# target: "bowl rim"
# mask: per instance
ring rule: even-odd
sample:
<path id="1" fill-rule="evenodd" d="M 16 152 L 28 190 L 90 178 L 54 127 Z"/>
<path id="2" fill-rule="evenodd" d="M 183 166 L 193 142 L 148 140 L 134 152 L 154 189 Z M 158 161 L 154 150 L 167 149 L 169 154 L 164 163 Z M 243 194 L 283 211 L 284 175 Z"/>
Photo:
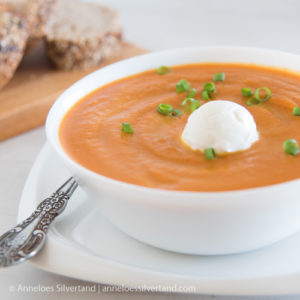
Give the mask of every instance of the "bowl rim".
<path id="1" fill-rule="evenodd" d="M 114 67 L 132 63 L 147 58 L 174 53 L 193 51 L 246 51 L 250 51 L 254 54 L 256 53 L 271 54 L 285 56 L 289 56 L 300 59 L 300 55 L 283 51 L 265 48 L 251 47 L 227 46 L 196 46 L 189 47 L 170 49 L 152 52 L 136 56 L 122 60 L 101 68 L 85 76 L 74 83 L 68 88 L 58 97 L 48 113 L 45 126 L 47 139 L 51 146 L 60 157 L 70 165 L 88 178 L 92 178 L 99 180 L 104 184 L 108 184 L 112 186 L 116 186 L 127 189 L 129 191 L 140 193 L 147 193 L 153 196 L 158 195 L 168 197 L 179 197 L 188 200 L 192 200 L 199 199 L 200 196 L 211 200 L 216 199 L 220 200 L 220 195 L 227 199 L 233 196 L 242 196 L 246 194 L 255 194 L 273 190 L 275 193 L 278 189 L 287 188 L 295 184 L 300 184 L 300 177 L 295 179 L 269 185 L 243 189 L 220 191 L 194 191 L 172 190 L 143 186 L 122 181 L 108 177 L 95 172 L 81 165 L 71 158 L 65 151 L 59 141 L 58 130 L 56 130 L 55 138 L 53 135 L 52 123 L 54 119 L 55 110 L 65 102 L 69 92 L 77 88 L 77 86 L 97 76 L 100 72 L 102 73 Z M 73 101 L 58 123 L 58 129 L 65 114 L 83 97 L 79 97 L 76 101 Z M 295 72 L 295 70 L 283 67 L 274 66 L 275 68 L 286 69 L 291 72 Z M 154 68 L 145 68 L 144 71 L 132 73 L 137 74 L 146 71 Z M 172 64 L 172 66 L 184 65 L 185 63 Z M 94 91 L 103 85 L 99 85 L 91 90 Z M 264 66 L 263 64 L 257 63 L 257 65 Z M 115 79 L 109 82 L 116 81 L 120 79 Z M 130 74 L 120 78 L 126 78 Z M 240 63 L 234 61 L 231 63 Z M 266 64 L 265 66 L 271 66 Z"/>

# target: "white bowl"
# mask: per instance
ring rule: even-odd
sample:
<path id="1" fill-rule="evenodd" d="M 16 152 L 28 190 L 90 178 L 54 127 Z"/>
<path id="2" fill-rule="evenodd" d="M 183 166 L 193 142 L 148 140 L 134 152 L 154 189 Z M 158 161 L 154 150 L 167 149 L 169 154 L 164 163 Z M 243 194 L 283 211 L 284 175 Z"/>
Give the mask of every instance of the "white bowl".
<path id="1" fill-rule="evenodd" d="M 250 48 L 224 47 L 197 47 L 171 50 L 143 55 L 122 61 L 101 69 L 87 76 L 73 85 L 60 96 L 53 106 L 47 118 L 46 127 L 47 138 L 53 148 L 65 165 L 77 179 L 80 185 L 95 201 L 101 208 L 102 213 L 119 229 L 138 240 L 163 249 L 184 253 L 209 255 L 234 253 L 247 251 L 271 244 L 292 234 L 300 229 L 300 202 L 299 197 L 300 179 L 265 187 L 225 192 L 186 192 L 155 189 L 125 183 L 99 175 L 83 167 L 71 159 L 66 153 L 59 142 L 58 131 L 60 123 L 66 112 L 79 100 L 87 94 L 103 85 L 118 79 L 163 65 L 171 66 L 189 63 L 214 62 L 229 62 L 252 63 L 291 69 L 296 71 L 300 71 L 300 56 L 271 50 Z"/>

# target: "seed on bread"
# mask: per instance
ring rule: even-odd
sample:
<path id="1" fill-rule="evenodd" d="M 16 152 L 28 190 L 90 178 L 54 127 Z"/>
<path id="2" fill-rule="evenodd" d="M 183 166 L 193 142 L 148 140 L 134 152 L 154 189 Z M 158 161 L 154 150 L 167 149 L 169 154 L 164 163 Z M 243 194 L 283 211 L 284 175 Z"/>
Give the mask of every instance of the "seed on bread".
<path id="1" fill-rule="evenodd" d="M 118 53 L 121 48 L 122 36 L 120 22 L 118 14 L 114 11 L 101 5 L 94 3 L 86 3 L 74 0 L 57 0 L 56 7 L 53 15 L 46 27 L 46 40 L 48 49 L 48 53 L 51 59 L 58 68 L 69 70 L 89 68 L 96 66 L 104 60 Z"/>
<path id="2" fill-rule="evenodd" d="M 5 86 L 14 74 L 16 69 L 21 61 L 24 54 L 27 38 L 28 35 L 26 29 L 26 17 L 23 15 L 12 10 L 5 5 L 0 4 L 0 9 L 0 89 Z"/>

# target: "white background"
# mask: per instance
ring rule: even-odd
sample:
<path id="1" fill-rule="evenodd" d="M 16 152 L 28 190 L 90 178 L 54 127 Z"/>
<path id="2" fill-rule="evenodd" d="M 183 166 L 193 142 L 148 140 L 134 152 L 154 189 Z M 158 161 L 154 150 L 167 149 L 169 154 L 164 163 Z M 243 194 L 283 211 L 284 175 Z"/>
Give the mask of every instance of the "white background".
<path id="1" fill-rule="evenodd" d="M 170 48 L 200 45 L 232 45 L 262 47 L 282 50 L 300 54 L 300 1 L 296 0 L 139 0 L 98 0 L 101 2 L 115 8 L 120 12 L 125 34 L 125 39 L 152 51 Z M 44 128 L 40 128 L 1 143 L 0 145 L 0 233 L 15 225 L 19 199 L 26 177 L 35 158 L 41 147 L 45 142 Z M 84 299 L 88 296 L 93 299 L 201 299 L 205 300 L 210 299 L 222 300 L 233 299 L 270 299 L 283 300 L 300 299 L 300 295 L 296 296 L 268 297 L 237 297 L 191 296 L 147 293 L 141 294 L 109 293 L 105 294 L 63 293 L 22 293 L 8 291 L 10 286 L 16 287 L 30 285 L 54 286 L 58 283 L 69 285 L 83 285 L 87 283 L 44 272 L 31 266 L 28 262 L 24 264 L 10 269 L 0 270 L 0 299 L 51 299 Z"/>

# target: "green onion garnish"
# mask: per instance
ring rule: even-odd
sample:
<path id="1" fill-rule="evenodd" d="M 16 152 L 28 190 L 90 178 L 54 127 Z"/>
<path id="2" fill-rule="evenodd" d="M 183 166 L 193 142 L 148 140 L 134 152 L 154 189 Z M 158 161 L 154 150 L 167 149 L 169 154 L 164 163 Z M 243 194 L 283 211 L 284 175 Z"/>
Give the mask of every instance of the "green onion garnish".
<path id="1" fill-rule="evenodd" d="M 202 93 L 202 99 L 206 101 L 210 99 L 210 95 L 209 94 L 205 89 Z"/>
<path id="2" fill-rule="evenodd" d="M 134 133 L 134 131 L 130 123 L 122 123 L 122 131 L 125 133 L 130 133 L 130 134 Z"/>
<path id="3" fill-rule="evenodd" d="M 202 94 L 202 99 L 206 101 L 207 100 L 211 99 L 211 95 L 216 91 L 215 88 L 215 86 L 213 82 L 208 82 L 204 84 Z"/>
<path id="4" fill-rule="evenodd" d="M 190 104 L 190 111 L 192 112 L 199 108 L 200 106 L 200 102 L 199 100 L 195 100 L 193 99 Z"/>
<path id="5" fill-rule="evenodd" d="M 204 150 L 204 153 L 206 160 L 212 160 L 216 157 L 215 152 L 213 148 L 208 148 Z"/>
<path id="6" fill-rule="evenodd" d="M 225 79 L 225 73 L 223 72 L 221 73 L 217 73 L 213 75 L 213 80 L 216 81 L 224 81 Z"/>
<path id="7" fill-rule="evenodd" d="M 259 87 L 261 88 L 257 88 L 254 94 L 254 98 L 257 100 L 261 102 L 265 102 L 270 99 L 272 95 L 271 90 L 267 87 Z M 261 97 L 260 95 L 262 90 L 264 91 L 266 95 L 263 96 L 265 97 Z"/>
<path id="8" fill-rule="evenodd" d="M 241 91 L 242 95 L 245 97 L 251 97 L 253 94 L 252 90 L 250 89 L 252 88 L 244 87 L 246 88 L 242 88 Z"/>
<path id="9" fill-rule="evenodd" d="M 191 112 L 192 112 L 199 108 L 200 106 L 200 101 L 198 100 L 193 99 L 195 98 L 186 98 L 182 101 L 181 105 L 184 106 L 189 102 L 190 102 L 190 107 L 189 105 L 190 111 Z"/>
<path id="10" fill-rule="evenodd" d="M 296 116 L 300 116 L 300 107 L 294 107 L 293 110 L 292 114 Z"/>
<path id="11" fill-rule="evenodd" d="M 185 98 L 181 103 L 182 106 L 184 106 L 189 102 L 193 101 L 193 98 Z"/>
<path id="12" fill-rule="evenodd" d="M 168 115 L 168 114 L 172 113 L 173 109 L 173 107 L 169 104 L 162 103 L 158 105 L 157 110 L 160 114 L 164 115 Z"/>
<path id="13" fill-rule="evenodd" d="M 162 103 L 158 105 L 157 110 L 160 114 L 165 115 L 180 116 L 182 114 L 180 110 L 176 109 L 172 109 L 174 108 L 169 104 Z"/>
<path id="14" fill-rule="evenodd" d="M 256 105 L 260 103 L 260 101 L 252 97 L 248 99 L 246 103 L 249 107 L 250 106 Z"/>
<path id="15" fill-rule="evenodd" d="M 181 111 L 177 109 L 173 109 L 171 113 L 173 115 L 171 116 L 176 116 L 176 117 L 181 115 L 183 113 Z"/>
<path id="16" fill-rule="evenodd" d="M 215 86 L 213 82 L 208 82 L 204 84 L 204 88 L 203 89 L 208 92 L 209 96 L 210 95 L 216 91 L 215 88 Z"/>
<path id="17" fill-rule="evenodd" d="M 190 83 L 184 79 L 181 79 L 176 85 L 176 91 L 177 93 L 181 93 L 189 90 L 190 88 Z"/>
<path id="18" fill-rule="evenodd" d="M 187 98 L 193 98 L 195 95 L 197 91 L 195 88 L 191 88 L 189 91 L 188 96 L 187 94 Z"/>
<path id="19" fill-rule="evenodd" d="M 283 147 L 283 148 L 285 152 L 286 153 L 290 155 L 294 155 L 295 156 L 299 151 L 299 147 L 297 141 L 294 139 L 289 139 L 285 141 L 284 140 Z"/>
<path id="20" fill-rule="evenodd" d="M 171 68 L 167 66 L 161 65 L 163 66 L 160 66 L 157 70 L 157 74 L 162 75 L 166 74 L 170 72 L 171 72 Z"/>

